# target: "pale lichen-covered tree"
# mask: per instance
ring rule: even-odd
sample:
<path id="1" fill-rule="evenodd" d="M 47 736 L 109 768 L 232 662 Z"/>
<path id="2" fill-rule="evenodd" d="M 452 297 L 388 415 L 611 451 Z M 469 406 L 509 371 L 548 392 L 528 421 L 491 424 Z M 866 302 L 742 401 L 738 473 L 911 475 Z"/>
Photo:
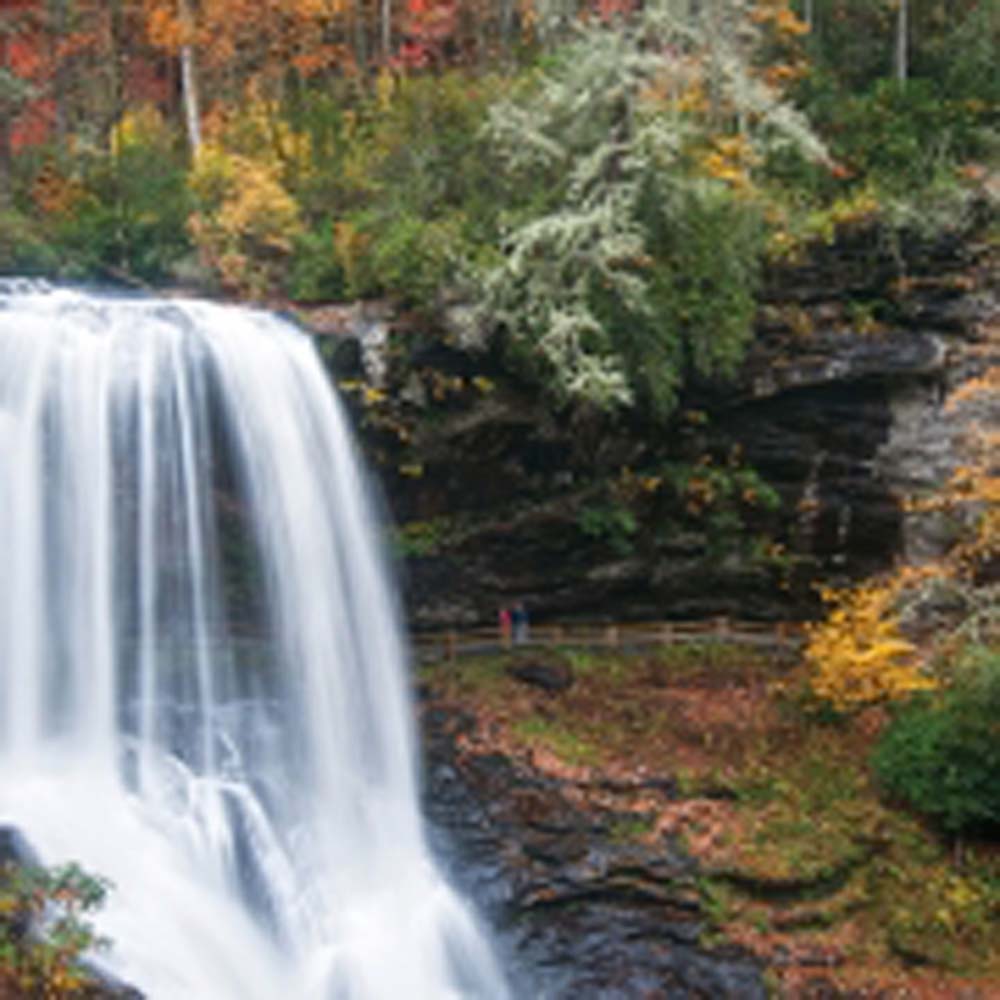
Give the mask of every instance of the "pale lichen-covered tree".
<path id="1" fill-rule="evenodd" d="M 501 262 L 483 280 L 483 303 L 492 318 L 504 327 L 517 354 L 566 398 L 582 398 L 608 406 L 638 402 L 660 415 L 674 407 L 681 384 L 692 373 L 708 376 L 730 373 L 738 362 L 750 333 L 761 228 L 752 182 L 753 167 L 778 145 L 792 145 L 817 158 L 825 154 L 802 118 L 753 67 L 755 47 L 763 29 L 749 14 L 758 6 L 733 0 L 707 0 L 694 10 L 686 0 L 651 0 L 643 9 L 586 24 L 528 88 L 495 108 L 487 130 L 512 175 L 523 178 L 523 201 L 510 213 Z"/>

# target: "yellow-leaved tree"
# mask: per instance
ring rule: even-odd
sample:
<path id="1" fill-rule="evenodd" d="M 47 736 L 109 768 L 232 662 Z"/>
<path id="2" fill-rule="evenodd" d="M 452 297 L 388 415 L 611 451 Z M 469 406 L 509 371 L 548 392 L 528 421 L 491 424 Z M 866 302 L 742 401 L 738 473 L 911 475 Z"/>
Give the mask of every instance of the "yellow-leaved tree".
<path id="1" fill-rule="evenodd" d="M 277 289 L 294 240 L 303 230 L 298 206 L 282 184 L 277 164 L 226 150 L 214 143 L 205 143 L 199 150 L 189 176 L 189 184 L 199 205 L 188 221 L 189 230 L 205 265 L 217 274 L 223 286 L 234 293 L 253 298 L 263 298 Z"/>
<path id="2" fill-rule="evenodd" d="M 813 694 L 839 711 L 846 711 L 904 697 L 916 691 L 934 689 L 935 680 L 921 670 L 915 647 L 903 637 L 893 606 L 899 586 L 898 580 L 871 583 L 848 589 L 824 591 L 823 597 L 829 609 L 826 619 L 808 628 L 805 655 L 811 670 L 810 683 Z"/>

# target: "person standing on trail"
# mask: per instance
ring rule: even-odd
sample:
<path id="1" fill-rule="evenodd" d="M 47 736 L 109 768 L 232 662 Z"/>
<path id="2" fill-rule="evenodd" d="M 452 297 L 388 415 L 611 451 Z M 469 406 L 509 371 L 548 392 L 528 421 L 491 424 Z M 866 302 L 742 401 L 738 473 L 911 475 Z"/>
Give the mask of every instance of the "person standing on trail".
<path id="1" fill-rule="evenodd" d="M 499 609 L 499 627 L 501 643 L 506 648 L 511 645 L 512 625 L 512 618 L 510 610 L 505 605 Z"/>
<path id="2" fill-rule="evenodd" d="M 511 617 L 513 629 L 513 637 L 514 643 L 519 645 L 527 642 L 528 636 L 528 615 L 523 601 L 518 600 L 515 604 L 511 613 Z"/>

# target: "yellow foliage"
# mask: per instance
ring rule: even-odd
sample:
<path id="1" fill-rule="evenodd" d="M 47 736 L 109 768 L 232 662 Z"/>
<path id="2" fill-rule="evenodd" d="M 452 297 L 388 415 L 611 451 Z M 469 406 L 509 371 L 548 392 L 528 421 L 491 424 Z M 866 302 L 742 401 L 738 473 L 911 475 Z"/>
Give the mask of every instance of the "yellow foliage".
<path id="1" fill-rule="evenodd" d="M 265 164 L 278 175 L 285 171 L 292 172 L 301 179 L 314 175 L 315 169 L 312 144 L 308 134 L 294 130 L 282 116 L 278 102 L 262 96 L 260 84 L 252 79 L 246 86 L 245 99 L 237 109 L 216 105 L 205 117 L 205 134 L 216 146 Z"/>
<path id="2" fill-rule="evenodd" d="M 339 221 L 334 224 L 333 231 L 333 240 L 336 257 L 342 267 L 349 286 L 356 283 L 359 270 L 367 253 L 370 240 L 368 236 L 360 231 L 350 221 Z"/>
<path id="3" fill-rule="evenodd" d="M 768 66 L 762 72 L 763 79 L 773 88 L 780 89 L 807 75 L 808 71 L 808 65 L 802 61 L 778 63 Z"/>
<path id="4" fill-rule="evenodd" d="M 271 290 L 278 280 L 279 262 L 291 251 L 294 238 L 302 232 L 302 225 L 297 204 L 282 186 L 275 165 L 230 152 L 208 142 L 201 147 L 189 177 L 189 184 L 201 206 L 188 221 L 189 231 L 205 263 L 219 274 L 224 284 L 235 291 L 252 296 L 261 296 Z"/>
<path id="5" fill-rule="evenodd" d="M 163 116 L 155 106 L 147 104 L 126 112 L 111 131 L 110 144 L 112 152 L 117 155 L 130 146 L 140 145 L 167 148 L 172 144 L 171 131 Z"/>
<path id="6" fill-rule="evenodd" d="M 735 190 L 745 192 L 751 190 L 750 168 L 758 162 L 758 158 L 746 136 L 739 134 L 719 135 L 712 138 L 709 150 L 700 156 L 700 163 L 704 171 L 710 176 L 726 183 Z"/>
<path id="7" fill-rule="evenodd" d="M 391 107 L 398 88 L 396 78 L 388 68 L 384 67 L 379 71 L 376 79 L 375 90 L 376 102 L 381 112 L 387 112 Z"/>
<path id="8" fill-rule="evenodd" d="M 902 637 L 892 606 L 898 587 L 895 583 L 875 583 L 844 590 L 824 592 L 823 597 L 829 608 L 826 619 L 808 629 L 805 656 L 811 670 L 810 685 L 814 694 L 841 712 L 906 696 L 917 691 L 934 689 L 936 682 L 920 670 L 915 647 Z"/>
<path id="9" fill-rule="evenodd" d="M 677 99 L 675 105 L 678 111 L 699 114 L 706 113 L 710 107 L 710 100 L 703 84 L 700 80 L 696 80 L 683 90 Z"/>

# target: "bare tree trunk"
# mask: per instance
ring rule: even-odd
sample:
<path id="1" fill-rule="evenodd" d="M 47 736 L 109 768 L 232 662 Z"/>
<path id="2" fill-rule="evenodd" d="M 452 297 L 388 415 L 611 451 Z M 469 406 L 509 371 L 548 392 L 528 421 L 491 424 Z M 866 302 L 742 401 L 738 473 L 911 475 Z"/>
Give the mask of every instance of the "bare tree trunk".
<path id="1" fill-rule="evenodd" d="M 908 76 L 908 0 L 897 0 L 898 6 L 897 11 L 895 49 L 895 77 L 901 84 L 905 84 Z"/>
<path id="2" fill-rule="evenodd" d="M 513 0 L 501 0 L 500 28 L 501 44 L 501 49 L 505 57 L 509 55 L 513 47 L 513 35 L 515 20 L 515 12 Z"/>
<path id="3" fill-rule="evenodd" d="M 387 64 L 392 54 L 391 50 L 392 38 L 391 25 L 392 9 L 391 0 L 380 0 L 381 40 L 381 45 L 383 60 Z"/>
<path id="4" fill-rule="evenodd" d="M 193 46 L 185 45 L 180 52 L 181 80 L 185 119 L 189 149 L 193 157 L 197 153 L 201 143 L 200 116 L 199 98 L 195 71 Z"/>
<path id="5" fill-rule="evenodd" d="M 367 31 L 365 17 L 364 0 L 354 0 L 353 4 L 354 20 L 354 59 L 359 72 L 363 75 L 367 72 L 368 54 Z"/>
<path id="6" fill-rule="evenodd" d="M 178 0 L 178 11 L 185 35 L 185 41 L 180 50 L 181 88 L 189 150 L 192 156 L 196 155 L 201 144 L 200 113 L 200 105 L 195 63 L 195 53 L 191 38 L 193 27 L 193 17 L 188 0 Z"/>
<path id="7" fill-rule="evenodd" d="M 9 208 L 13 200 L 13 158 L 11 121 L 13 116 L 13 102 L 4 98 L 4 94 L 0 93 L 0 211 Z M 8 72 L 8 39 L 4 23 L 0 20 L 0 72 Z"/>

